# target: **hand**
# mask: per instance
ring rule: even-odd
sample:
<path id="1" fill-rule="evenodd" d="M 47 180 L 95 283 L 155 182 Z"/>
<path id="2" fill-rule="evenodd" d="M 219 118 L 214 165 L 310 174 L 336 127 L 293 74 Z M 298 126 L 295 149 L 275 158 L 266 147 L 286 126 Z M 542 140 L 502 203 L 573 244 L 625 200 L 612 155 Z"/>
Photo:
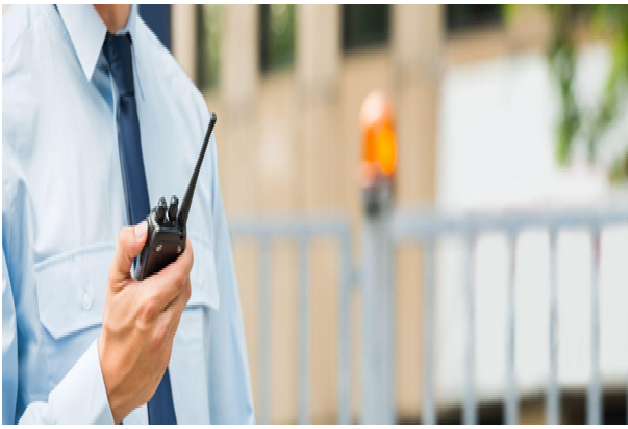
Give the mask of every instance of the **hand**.
<path id="1" fill-rule="evenodd" d="M 143 248 L 147 235 L 147 223 L 143 222 L 133 227 L 122 228 L 116 252 L 110 266 L 103 315 L 102 329 L 98 344 L 99 358 L 110 409 L 116 425 L 133 410 L 145 403 L 152 397 L 170 361 L 173 341 L 183 310 L 191 295 L 190 271 L 193 265 L 193 251 L 190 240 L 186 242 L 185 251 L 172 263 L 159 272 L 140 282 L 131 277 L 130 271 L 133 259 Z"/>

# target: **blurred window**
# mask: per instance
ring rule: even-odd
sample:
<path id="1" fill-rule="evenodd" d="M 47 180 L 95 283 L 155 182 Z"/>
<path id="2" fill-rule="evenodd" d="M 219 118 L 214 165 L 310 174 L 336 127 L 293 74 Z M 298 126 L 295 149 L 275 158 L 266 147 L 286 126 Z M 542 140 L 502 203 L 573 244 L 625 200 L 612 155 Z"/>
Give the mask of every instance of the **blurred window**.
<path id="1" fill-rule="evenodd" d="M 219 4 L 204 4 L 198 6 L 198 29 L 199 33 L 198 54 L 198 83 L 200 88 L 213 87 L 217 86 L 220 78 L 220 56 L 223 15 L 223 6 Z"/>
<path id="2" fill-rule="evenodd" d="M 264 72 L 293 65 L 295 57 L 295 4 L 266 4 L 259 6 L 259 42 L 260 68 Z"/>
<path id="3" fill-rule="evenodd" d="M 503 17 L 502 10 L 502 5 L 494 4 L 447 4 L 445 8 L 446 27 L 448 33 L 455 33 L 460 31 L 469 30 L 485 27 L 498 26 L 502 24 Z"/>
<path id="4" fill-rule="evenodd" d="M 349 50 L 361 47 L 385 43 L 389 38 L 389 34 L 390 26 L 389 22 L 390 6 L 385 4 L 347 4 L 342 6 L 342 36 L 343 38 L 342 45 L 345 50 Z"/>

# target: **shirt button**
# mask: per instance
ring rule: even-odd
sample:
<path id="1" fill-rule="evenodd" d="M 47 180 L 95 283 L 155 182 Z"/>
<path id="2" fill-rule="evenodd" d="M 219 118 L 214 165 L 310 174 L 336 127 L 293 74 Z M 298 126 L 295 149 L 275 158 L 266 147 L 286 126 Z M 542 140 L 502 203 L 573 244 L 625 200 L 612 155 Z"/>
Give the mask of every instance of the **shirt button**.
<path id="1" fill-rule="evenodd" d="M 92 305 L 92 298 L 90 294 L 84 292 L 82 300 L 83 308 L 86 310 L 90 310 Z"/>

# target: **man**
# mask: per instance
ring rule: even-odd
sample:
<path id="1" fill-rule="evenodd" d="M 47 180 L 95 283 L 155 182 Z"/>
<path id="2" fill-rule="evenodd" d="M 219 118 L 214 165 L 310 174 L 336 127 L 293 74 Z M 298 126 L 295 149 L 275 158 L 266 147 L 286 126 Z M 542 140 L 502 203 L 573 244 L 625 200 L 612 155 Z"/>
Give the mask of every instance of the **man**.
<path id="1" fill-rule="evenodd" d="M 182 195 L 193 171 L 209 118 L 203 97 L 139 16 L 136 5 L 38 5 L 12 7 L 3 15 L 3 180 L 2 225 L 3 269 L 3 423 L 162 424 L 254 423 L 254 415 L 243 325 L 218 174 L 216 144 L 213 134 L 202 169 L 187 226 L 188 242 L 180 258 L 160 272 L 139 283 L 130 274 L 133 257 L 141 251 L 146 239 L 146 223 L 142 221 L 160 196 Z"/>

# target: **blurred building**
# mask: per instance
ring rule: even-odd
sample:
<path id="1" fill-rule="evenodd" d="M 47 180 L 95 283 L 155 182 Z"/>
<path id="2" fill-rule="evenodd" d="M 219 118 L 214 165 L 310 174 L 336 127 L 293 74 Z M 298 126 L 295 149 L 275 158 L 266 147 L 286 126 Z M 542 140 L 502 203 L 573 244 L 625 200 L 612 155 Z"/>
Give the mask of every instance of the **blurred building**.
<path id="1" fill-rule="evenodd" d="M 351 218 L 354 235 L 354 254 L 358 255 L 362 210 L 357 181 L 361 150 L 358 111 L 367 93 L 380 87 L 390 96 L 395 109 L 399 159 L 396 204 L 405 207 L 460 203 L 450 195 L 452 179 L 442 158 L 451 159 L 451 144 L 439 149 L 437 142 L 451 137 L 439 122 L 452 108 L 439 104 L 448 98 L 457 78 L 442 87 L 446 71 L 463 70 L 485 62 L 507 60 L 529 53 L 542 56 L 551 35 L 550 20 L 541 7 L 528 6 L 506 21 L 502 7 L 492 5 L 172 5 L 172 52 L 204 94 L 210 109 L 219 113 L 218 137 L 221 183 L 229 217 L 300 216 L 339 213 Z M 281 243 L 273 248 L 272 325 L 272 422 L 295 423 L 297 414 L 297 254 L 293 243 Z M 336 304 L 337 272 L 335 248 L 322 241 L 313 246 L 311 272 L 312 351 L 311 414 L 313 423 L 331 423 L 336 416 Z M 397 263 L 397 406 L 399 421 L 417 422 L 421 411 L 421 272 L 419 249 L 400 250 Z M 234 249 L 256 400 L 258 404 L 258 297 L 257 248 L 239 244 Z M 522 394 L 521 422 L 543 422 L 542 391 Z M 481 400 L 480 421 L 501 422 L 501 402 Z M 441 421 L 457 421 L 459 403 L 443 400 L 438 407 Z M 359 355 L 353 359 L 353 416 L 359 416 Z M 358 299 L 354 304 L 353 349 L 359 350 L 360 311 Z M 562 400 L 569 411 L 583 396 Z M 564 421 L 576 421 L 583 416 L 566 413 Z M 472 99 L 465 107 L 474 110 Z"/>

